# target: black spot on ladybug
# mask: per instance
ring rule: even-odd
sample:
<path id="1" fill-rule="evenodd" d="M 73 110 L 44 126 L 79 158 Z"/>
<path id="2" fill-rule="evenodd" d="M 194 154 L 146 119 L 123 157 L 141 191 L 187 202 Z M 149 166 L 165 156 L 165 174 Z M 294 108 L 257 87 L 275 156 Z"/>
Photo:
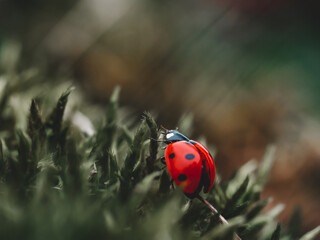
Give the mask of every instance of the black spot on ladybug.
<path id="1" fill-rule="evenodd" d="M 173 154 L 172 152 L 169 156 L 170 159 L 173 159 L 175 156 L 174 152 Z"/>
<path id="2" fill-rule="evenodd" d="M 188 177 L 184 174 L 181 174 L 178 176 L 178 180 L 181 181 L 181 182 L 186 180 L 187 178 Z"/>
<path id="3" fill-rule="evenodd" d="M 195 158 L 195 155 L 193 154 L 189 154 L 185 155 L 185 157 L 187 160 L 191 160 Z"/>

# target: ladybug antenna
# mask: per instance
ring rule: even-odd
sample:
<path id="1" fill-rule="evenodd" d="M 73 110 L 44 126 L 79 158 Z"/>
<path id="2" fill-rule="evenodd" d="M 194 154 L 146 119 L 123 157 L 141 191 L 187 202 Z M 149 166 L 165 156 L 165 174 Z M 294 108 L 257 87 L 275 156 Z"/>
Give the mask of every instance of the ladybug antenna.
<path id="1" fill-rule="evenodd" d="M 150 137 L 149 139 L 153 141 L 160 142 L 166 142 L 163 140 L 155 139 Z"/>
<path id="2" fill-rule="evenodd" d="M 168 132 L 170 130 L 167 129 L 162 125 L 160 126 L 162 131 L 163 131 L 164 134 Z"/>
<path id="3" fill-rule="evenodd" d="M 199 195 L 197 195 L 196 198 L 197 198 L 206 205 L 207 205 L 214 214 L 218 214 L 219 218 L 219 220 L 220 220 L 222 224 L 229 224 L 227 220 L 220 214 L 219 213 L 208 201 Z M 234 239 L 238 240 L 242 240 L 241 239 L 236 233 L 236 238 Z"/>

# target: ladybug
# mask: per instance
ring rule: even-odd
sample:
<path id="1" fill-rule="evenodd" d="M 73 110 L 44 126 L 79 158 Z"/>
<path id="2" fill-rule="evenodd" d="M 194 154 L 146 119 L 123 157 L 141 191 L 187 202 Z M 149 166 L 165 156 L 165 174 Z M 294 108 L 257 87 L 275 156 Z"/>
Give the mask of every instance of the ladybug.
<path id="1" fill-rule="evenodd" d="M 201 190 L 206 193 L 212 188 L 215 177 L 215 164 L 213 158 L 207 149 L 200 143 L 188 138 L 181 133 L 175 130 L 168 130 L 164 128 L 165 140 L 163 141 L 169 145 L 166 147 L 164 159 L 169 172 L 176 185 L 180 186 L 187 197 L 192 198 L 198 197 Z"/>
<path id="2" fill-rule="evenodd" d="M 200 143 L 188 138 L 181 133 L 175 130 L 168 130 L 163 127 L 165 137 L 164 142 L 168 144 L 165 151 L 164 159 L 168 170 L 174 182 L 183 189 L 186 196 L 192 199 L 197 198 L 209 207 L 214 214 L 218 214 L 221 223 L 228 224 L 227 220 L 205 199 L 199 195 L 200 192 L 203 188 L 203 192 L 206 193 L 212 188 L 215 178 L 215 164 L 213 158 L 207 149 Z M 241 240 L 241 239 L 236 233 L 236 239 Z"/>

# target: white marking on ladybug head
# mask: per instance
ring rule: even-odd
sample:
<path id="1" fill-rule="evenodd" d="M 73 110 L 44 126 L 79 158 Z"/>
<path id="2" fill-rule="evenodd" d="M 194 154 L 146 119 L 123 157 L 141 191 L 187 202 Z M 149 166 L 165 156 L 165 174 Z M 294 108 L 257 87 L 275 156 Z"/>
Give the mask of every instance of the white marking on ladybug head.
<path id="1" fill-rule="evenodd" d="M 168 133 L 166 136 L 167 139 L 169 139 L 174 136 L 174 133 Z"/>

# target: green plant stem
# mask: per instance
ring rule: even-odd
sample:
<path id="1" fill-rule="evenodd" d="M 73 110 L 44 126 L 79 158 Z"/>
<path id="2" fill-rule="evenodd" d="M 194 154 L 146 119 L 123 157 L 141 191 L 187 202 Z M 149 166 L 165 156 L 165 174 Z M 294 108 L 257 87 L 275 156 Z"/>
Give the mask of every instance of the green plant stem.
<path id="1" fill-rule="evenodd" d="M 227 220 L 220 214 L 219 213 L 208 201 L 199 195 L 198 194 L 197 198 L 206 205 L 207 205 L 214 214 L 218 214 L 220 220 L 222 224 L 229 224 Z M 236 233 L 236 240 L 241 240 L 241 239 Z"/>

